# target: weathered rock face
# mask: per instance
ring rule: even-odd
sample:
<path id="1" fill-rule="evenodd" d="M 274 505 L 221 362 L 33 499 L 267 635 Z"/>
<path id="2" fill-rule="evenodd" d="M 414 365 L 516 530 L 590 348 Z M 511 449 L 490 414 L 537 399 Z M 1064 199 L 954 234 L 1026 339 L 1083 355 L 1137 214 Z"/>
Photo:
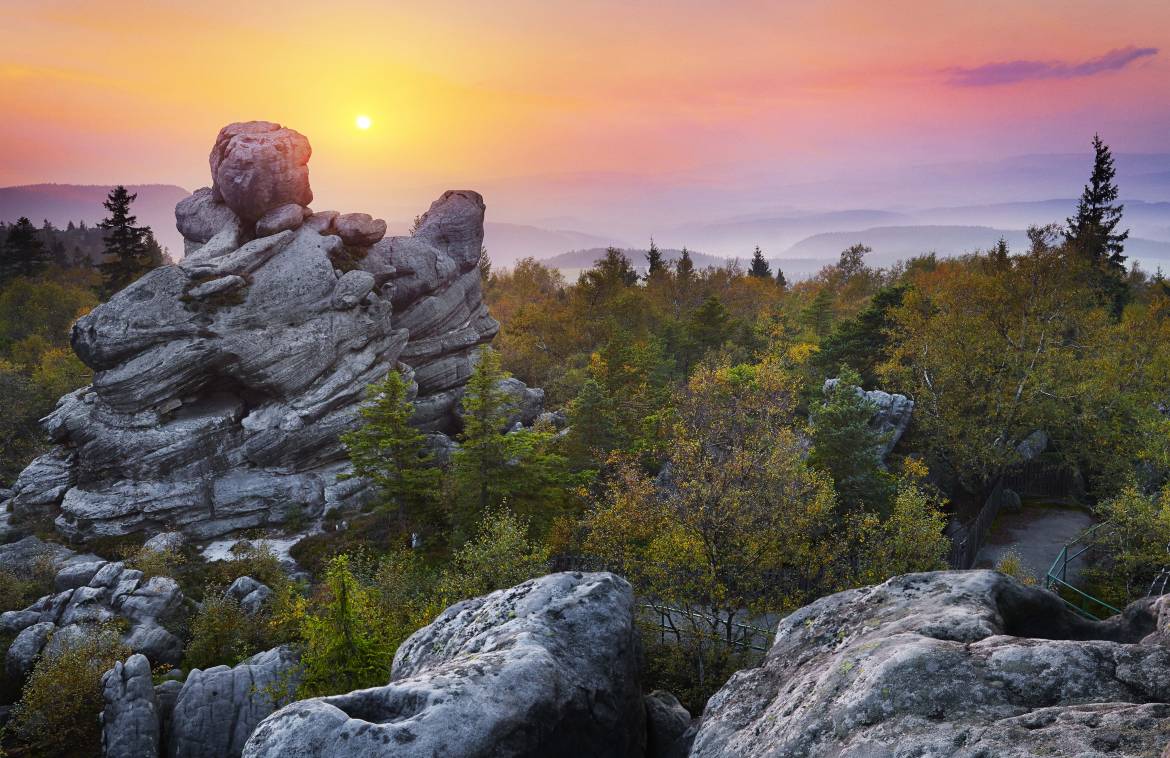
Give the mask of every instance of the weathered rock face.
<path id="1" fill-rule="evenodd" d="M 18 677 L 28 674 L 34 660 L 48 644 L 82 634 L 93 625 L 112 622 L 120 624 L 125 630 L 123 641 L 133 652 L 143 654 L 153 663 L 177 664 L 182 656 L 182 641 L 164 626 L 184 611 L 184 596 L 176 581 L 168 577 L 152 577 L 144 581 L 142 571 L 127 568 L 120 562 L 89 560 L 90 556 L 75 556 L 63 563 L 54 581 L 57 592 L 41 598 L 24 610 L 8 611 L 0 615 L 0 632 L 18 634 L 6 655 L 5 664 L 8 675 Z"/>
<path id="2" fill-rule="evenodd" d="M 472 368 L 474 350 L 499 331 L 484 305 L 477 263 L 483 236 L 484 203 L 474 191 L 447 192 L 429 208 L 413 237 L 382 238 L 386 225 L 363 214 L 308 213 L 307 142 L 303 136 L 265 121 L 225 126 L 210 155 L 215 187 L 198 191 L 176 207 L 176 221 L 190 248 L 182 263 L 152 271 L 80 320 L 72 333 L 75 352 L 95 372 L 93 384 L 62 398 L 44 424 L 58 447 L 29 466 L 16 482 L 11 503 L 16 518 L 52 515 L 60 532 L 73 539 L 172 530 L 199 539 L 281 522 L 293 512 L 311 517 L 362 498 L 362 482 L 338 480 L 349 469 L 338 434 L 355 427 L 366 387 L 397 367 L 417 382 L 416 423 L 430 433 L 457 429 L 457 406 Z M 524 395 L 528 414 L 534 399 Z"/>
<path id="3" fill-rule="evenodd" d="M 870 426 L 886 436 L 886 442 L 880 454 L 883 459 L 891 453 L 911 423 L 915 402 L 903 394 L 893 394 L 878 390 L 863 391 L 861 387 L 854 387 L 856 393 L 875 406 L 874 414 Z M 823 391 L 827 393 L 840 381 L 835 378 L 825 379 Z"/>
<path id="4" fill-rule="evenodd" d="M 204 670 L 195 669 L 188 676 L 179 692 L 170 716 L 166 755 L 170 758 L 234 758 L 240 755 L 249 736 L 261 720 L 273 712 L 278 703 L 290 700 L 298 684 L 296 655 L 289 647 L 280 647 L 253 656 L 235 667 L 219 666 Z"/>
<path id="5" fill-rule="evenodd" d="M 134 654 L 125 663 L 119 662 L 103 675 L 102 683 L 105 706 L 102 714 L 103 732 L 103 758 L 153 758 L 159 755 L 160 739 L 159 708 L 152 681 L 150 664 L 144 655 Z"/>
<path id="6" fill-rule="evenodd" d="M 397 652 L 389 685 L 337 696 L 301 701 L 282 708 L 259 725 L 243 751 L 250 758 L 330 756 L 364 758 L 375 756 L 528 757 L 567 755 L 608 757 L 641 756 L 644 749 L 646 720 L 637 678 L 638 652 L 633 617 L 633 594 L 627 582 L 611 574 L 553 574 L 450 607 L 431 624 L 412 635 Z"/>
<path id="7" fill-rule="evenodd" d="M 739 672 L 708 702 L 691 753 L 694 758 L 760 756 L 854 756 L 859 757 L 934 756 L 1018 758 L 1037 755 L 1156 756 L 1170 737 L 1170 639 L 1154 630 L 1170 624 L 1170 599 L 1140 601 L 1109 622 L 1089 622 L 1073 614 L 1053 595 L 990 571 L 907 574 L 878 586 L 844 592 L 819 600 L 783 620 L 773 646 L 761 667 Z"/>

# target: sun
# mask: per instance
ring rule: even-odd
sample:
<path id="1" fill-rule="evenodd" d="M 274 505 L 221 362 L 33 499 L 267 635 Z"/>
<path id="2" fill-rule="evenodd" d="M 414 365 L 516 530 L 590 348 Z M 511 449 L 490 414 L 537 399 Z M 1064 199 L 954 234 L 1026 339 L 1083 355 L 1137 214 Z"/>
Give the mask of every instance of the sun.
<path id="1" fill-rule="evenodd" d="M 360 115 L 355 118 L 355 123 L 358 129 L 365 130 L 369 129 L 372 124 L 372 120 L 367 115 Z"/>

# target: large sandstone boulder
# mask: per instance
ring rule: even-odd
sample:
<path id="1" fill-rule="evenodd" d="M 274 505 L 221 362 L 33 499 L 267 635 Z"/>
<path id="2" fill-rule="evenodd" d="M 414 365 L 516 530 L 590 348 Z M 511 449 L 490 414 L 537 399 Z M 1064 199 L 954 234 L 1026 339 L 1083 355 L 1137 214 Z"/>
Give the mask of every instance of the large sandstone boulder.
<path id="1" fill-rule="evenodd" d="M 308 213 L 307 142 L 300 134 L 264 121 L 225 126 L 210 155 L 214 187 L 179 203 L 175 215 L 190 249 L 183 262 L 151 271 L 78 321 L 72 334 L 75 353 L 94 370 L 93 384 L 63 397 L 43 424 L 57 447 L 28 466 L 15 483 L 10 502 L 14 519 L 53 518 L 59 531 L 73 540 L 173 530 L 199 540 L 358 504 L 368 493 L 360 480 L 344 481 L 350 465 L 338 436 L 356 426 L 366 387 L 397 368 L 414 381 L 415 423 L 429 433 L 451 433 L 459 428 L 457 408 L 477 350 L 499 331 L 484 305 L 477 263 L 483 236 L 484 202 L 476 192 L 452 190 L 431 205 L 413 236 L 382 238 L 385 225 L 361 214 Z M 526 417 L 539 411 L 540 392 L 519 387 Z"/>
<path id="2" fill-rule="evenodd" d="M 878 586 L 844 592 L 818 600 L 784 619 L 762 666 L 736 673 L 708 703 L 690 755 L 696 758 L 829 756 L 876 758 L 931 756 L 1021 758 L 1040 755 L 1157 756 L 1170 738 L 1170 640 L 1164 630 L 1170 622 L 1170 599 L 1140 601 L 1106 623 L 1081 619 L 1052 594 L 991 571 L 918 573 L 894 578 Z"/>
<path id="3" fill-rule="evenodd" d="M 234 667 L 218 666 L 204 670 L 196 669 L 191 671 L 179 692 L 170 715 L 166 755 L 170 758 L 235 758 L 240 755 L 249 736 L 262 719 L 270 714 L 282 703 L 291 700 L 298 684 L 298 660 L 294 651 L 286 646 L 259 653 Z"/>
<path id="4" fill-rule="evenodd" d="M 638 649 L 633 617 L 634 598 L 629 583 L 609 573 L 562 573 L 550 575 L 450 607 L 433 622 L 413 635 L 399 648 L 388 685 L 342 695 L 292 703 L 264 720 L 251 737 L 243 753 L 250 758 L 274 758 L 278 756 L 370 758 L 376 756 L 471 758 L 567 756 L 619 758 L 643 755 L 646 723 L 637 677 Z"/>
<path id="5" fill-rule="evenodd" d="M 213 198 L 223 202 L 242 219 L 254 222 L 271 210 L 287 204 L 308 206 L 314 198 L 309 183 L 308 166 L 311 150 L 308 139 L 296 131 L 271 122 L 253 121 L 244 123 L 233 123 L 221 129 L 209 157 L 213 186 Z"/>

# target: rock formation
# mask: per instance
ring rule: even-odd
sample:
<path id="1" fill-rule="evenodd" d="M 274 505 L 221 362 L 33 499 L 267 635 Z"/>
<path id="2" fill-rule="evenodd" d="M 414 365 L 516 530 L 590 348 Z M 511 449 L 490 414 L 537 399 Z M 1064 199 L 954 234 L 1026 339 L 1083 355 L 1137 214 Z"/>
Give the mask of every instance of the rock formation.
<path id="1" fill-rule="evenodd" d="M 878 390 L 865 391 L 859 387 L 854 387 L 855 392 L 874 406 L 874 415 L 870 423 L 871 427 L 885 436 L 886 441 L 880 455 L 883 459 L 891 453 L 911 423 L 915 402 L 903 394 L 893 394 Z M 839 379 L 832 378 L 824 380 L 823 391 L 827 393 L 837 386 Z"/>
<path id="2" fill-rule="evenodd" d="M 124 663 L 119 663 L 104 675 L 103 754 L 105 758 L 201 758 L 238 758 L 248 737 L 263 718 L 273 712 L 279 703 L 291 699 L 298 683 L 297 657 L 290 647 L 279 647 L 252 656 L 235 667 L 219 666 L 204 670 L 193 669 L 183 682 L 171 679 L 152 686 L 150 666 L 142 655 L 133 655 Z"/>
<path id="3" fill-rule="evenodd" d="M 390 684 L 342 695 L 292 703 L 264 720 L 250 738 L 243 753 L 250 758 L 329 756 L 363 758 L 388 755 L 450 758 L 568 756 L 619 758 L 643 755 L 646 721 L 638 679 L 638 645 L 633 619 L 633 593 L 628 583 L 612 574 L 559 573 L 451 606 L 428 626 L 415 633 L 396 652 Z"/>
<path id="4" fill-rule="evenodd" d="M 6 653 L 5 665 L 8 675 L 19 678 L 28 673 L 35 659 L 47 644 L 81 634 L 95 624 L 116 623 L 126 629 L 122 640 L 132 651 L 143 654 L 153 663 L 177 664 L 182 656 L 182 641 L 164 625 L 184 611 L 184 596 L 175 580 L 161 576 L 144 579 L 142 571 L 128 568 L 120 561 L 89 560 L 90 556 L 75 556 L 63 562 L 54 580 L 55 594 L 44 596 L 27 608 L 0 614 L 0 632 L 17 635 Z"/>
<path id="5" fill-rule="evenodd" d="M 853 757 L 933 756 L 1019 758 L 1038 755 L 1157 756 L 1170 738 L 1170 598 L 1136 602 L 1123 615 L 1104 622 L 1084 621 L 1048 591 L 1023 586 L 1007 576 L 991 571 L 919 573 L 895 578 L 879 586 L 847 591 L 817 601 L 782 620 L 773 647 L 760 667 L 739 672 L 708 702 L 690 754 L 695 758 L 830 756 Z"/>
<path id="6" fill-rule="evenodd" d="M 311 211 L 307 163 L 311 152 L 306 137 L 271 122 L 232 123 L 221 131 L 209 156 L 214 183 L 177 204 L 176 221 L 188 251 L 181 263 L 153 270 L 81 319 L 73 330 L 73 349 L 94 371 L 93 384 L 64 397 L 44 423 L 57 448 L 32 463 L 15 483 L 10 507 L 17 519 L 53 517 L 58 530 L 72 540 L 175 529 L 199 540 L 245 528 L 281 523 L 292 511 L 313 517 L 361 498 L 362 482 L 338 478 L 349 470 L 338 435 L 355 425 L 365 388 L 397 366 L 417 385 L 415 422 L 429 432 L 449 432 L 458 427 L 457 407 L 473 365 L 473 351 L 499 331 L 483 303 L 478 263 L 482 243 L 484 203 L 471 191 L 448 191 L 423 215 L 412 237 L 383 238 L 386 224 L 367 215 Z M 528 422 L 538 414 L 543 396 L 521 386 L 520 396 Z"/>

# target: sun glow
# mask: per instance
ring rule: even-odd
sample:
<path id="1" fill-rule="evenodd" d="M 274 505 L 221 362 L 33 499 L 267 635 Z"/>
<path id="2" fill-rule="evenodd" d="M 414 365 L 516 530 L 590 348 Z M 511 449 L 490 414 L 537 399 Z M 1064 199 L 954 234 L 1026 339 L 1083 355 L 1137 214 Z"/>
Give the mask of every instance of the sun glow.
<path id="1" fill-rule="evenodd" d="M 355 118 L 355 123 L 358 129 L 365 130 L 369 129 L 372 124 L 372 120 L 367 115 L 360 115 Z"/>

